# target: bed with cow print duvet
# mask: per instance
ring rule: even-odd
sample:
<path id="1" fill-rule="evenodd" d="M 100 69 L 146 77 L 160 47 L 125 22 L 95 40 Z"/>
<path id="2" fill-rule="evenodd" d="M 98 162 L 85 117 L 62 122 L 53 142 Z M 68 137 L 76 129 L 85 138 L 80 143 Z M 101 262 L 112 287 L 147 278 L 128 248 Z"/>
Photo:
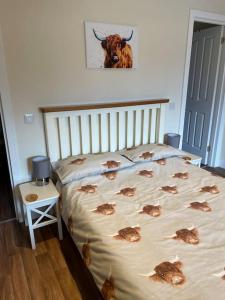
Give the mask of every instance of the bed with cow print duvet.
<path id="1" fill-rule="evenodd" d="M 173 157 L 164 160 L 138 163 L 131 167 L 121 170 L 88 177 L 68 183 L 62 187 L 61 209 L 63 218 L 73 239 L 104 298 L 108 300 L 151 300 L 155 299 L 190 300 L 225 299 L 225 180 L 206 171 L 191 165 L 181 158 Z"/>

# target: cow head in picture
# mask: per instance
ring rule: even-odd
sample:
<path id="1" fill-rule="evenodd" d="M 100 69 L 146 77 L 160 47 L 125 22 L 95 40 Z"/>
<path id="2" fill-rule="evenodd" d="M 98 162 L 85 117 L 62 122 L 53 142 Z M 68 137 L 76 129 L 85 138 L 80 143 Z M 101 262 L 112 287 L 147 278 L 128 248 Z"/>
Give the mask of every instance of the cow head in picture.
<path id="1" fill-rule="evenodd" d="M 101 37 L 97 34 L 95 30 L 93 29 L 94 36 L 101 42 L 101 45 L 105 53 L 104 67 L 107 68 L 132 68 L 133 64 L 132 52 L 132 48 L 131 47 L 127 42 L 131 40 L 133 36 L 133 29 L 129 37 L 122 37 L 118 34 L 108 35 L 110 36 L 105 37 Z"/>

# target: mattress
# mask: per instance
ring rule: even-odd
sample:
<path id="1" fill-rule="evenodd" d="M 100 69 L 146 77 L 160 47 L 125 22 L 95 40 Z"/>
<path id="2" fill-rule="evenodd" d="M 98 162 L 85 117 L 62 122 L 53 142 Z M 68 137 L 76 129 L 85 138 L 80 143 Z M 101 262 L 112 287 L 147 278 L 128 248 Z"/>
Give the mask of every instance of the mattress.
<path id="1" fill-rule="evenodd" d="M 72 237 L 104 298 L 108 300 L 135 300 L 172 299 L 187 300 L 225 299 L 225 183 L 224 179 L 192 165 L 179 158 L 170 158 L 165 161 L 141 163 L 129 168 L 105 175 L 93 176 L 62 186 L 62 215 Z"/>

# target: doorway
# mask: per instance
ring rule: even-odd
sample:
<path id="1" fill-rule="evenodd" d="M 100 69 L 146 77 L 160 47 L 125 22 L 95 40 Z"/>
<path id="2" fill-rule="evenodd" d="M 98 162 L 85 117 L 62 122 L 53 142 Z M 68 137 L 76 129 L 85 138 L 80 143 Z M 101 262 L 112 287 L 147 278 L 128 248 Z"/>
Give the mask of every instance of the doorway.
<path id="1" fill-rule="evenodd" d="M 15 210 L 14 206 L 12 190 L 9 170 L 7 157 L 6 148 L 3 130 L 3 125 L 2 120 L 0 115 L 0 223 L 5 221 L 10 220 L 15 218 Z"/>
<path id="2" fill-rule="evenodd" d="M 225 15 L 196 10 L 190 10 L 189 24 L 187 40 L 187 47 L 182 93 L 182 98 L 180 112 L 179 127 L 179 131 L 181 138 L 180 148 L 182 148 L 184 143 L 183 142 L 187 136 L 185 137 L 191 129 L 195 128 L 196 133 L 192 135 L 192 141 L 196 134 L 196 137 L 194 143 L 199 147 L 203 140 L 207 141 L 206 152 L 203 157 L 203 162 L 209 166 L 213 167 L 217 167 L 221 166 L 221 145 L 222 147 L 221 138 L 221 132 L 224 126 L 223 115 L 223 106 L 225 106 L 225 63 L 225 32 L 221 34 L 221 40 L 222 45 L 219 51 L 219 56 L 220 62 L 217 66 L 215 81 L 216 88 L 215 88 L 213 97 L 211 115 L 209 125 L 209 131 L 208 139 L 203 137 L 198 133 L 204 130 L 202 128 L 204 125 L 204 119 L 210 118 L 202 113 L 195 112 L 194 127 L 192 123 L 192 128 L 184 125 L 187 118 L 186 104 L 187 102 L 188 88 L 190 84 L 189 76 L 191 63 L 191 57 L 193 61 L 192 49 L 194 33 L 196 30 L 196 25 L 198 26 L 197 31 L 200 31 L 209 28 L 219 27 L 223 29 L 225 25 Z M 194 150 L 189 148 L 189 152 L 197 153 L 193 151 Z M 190 127 L 192 122 L 189 121 Z"/>
<path id="3" fill-rule="evenodd" d="M 203 164 L 208 164 L 209 151 L 211 151 L 210 138 L 210 134 L 212 134 L 212 122 L 214 117 L 217 117 L 214 113 L 214 107 L 218 99 L 216 99 L 217 80 L 218 76 L 219 66 L 222 63 L 221 58 L 222 39 L 224 31 L 224 26 L 201 22 L 194 22 L 191 55 L 186 103 L 182 149 L 188 152 L 202 157 Z"/>

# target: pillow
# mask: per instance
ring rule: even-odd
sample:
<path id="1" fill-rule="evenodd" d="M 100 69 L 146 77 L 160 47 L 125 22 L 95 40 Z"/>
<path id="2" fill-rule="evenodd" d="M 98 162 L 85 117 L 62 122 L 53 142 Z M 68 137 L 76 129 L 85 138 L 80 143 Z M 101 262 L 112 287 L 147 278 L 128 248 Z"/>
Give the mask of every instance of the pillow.
<path id="1" fill-rule="evenodd" d="M 100 174 L 105 172 L 118 170 L 124 168 L 131 166 L 133 163 L 124 157 L 116 153 L 106 152 L 108 153 L 94 154 L 87 154 L 83 155 L 71 156 L 65 159 L 59 161 L 53 164 L 53 168 L 56 173 L 63 184 L 69 183 L 71 181 L 80 179 L 87 176 L 96 175 Z"/>
<path id="2" fill-rule="evenodd" d="M 182 151 L 165 144 L 145 144 L 147 145 L 142 145 L 135 147 L 125 149 L 120 153 L 125 157 L 126 157 L 132 161 L 134 162 L 145 161 L 152 161 L 161 159 L 171 157 L 182 155 Z"/>

